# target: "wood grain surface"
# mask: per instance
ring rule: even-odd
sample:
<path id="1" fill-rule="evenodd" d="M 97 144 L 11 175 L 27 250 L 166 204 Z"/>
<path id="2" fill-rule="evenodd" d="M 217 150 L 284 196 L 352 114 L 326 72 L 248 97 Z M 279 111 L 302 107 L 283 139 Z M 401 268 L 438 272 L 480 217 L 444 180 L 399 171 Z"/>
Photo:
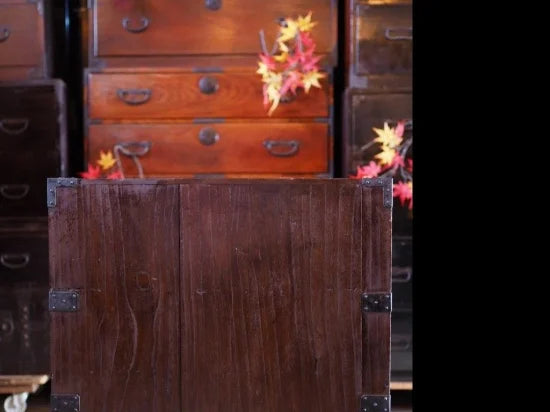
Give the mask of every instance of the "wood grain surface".
<path id="1" fill-rule="evenodd" d="M 89 118 L 94 119 L 162 119 L 207 117 L 242 118 L 268 118 L 268 108 L 264 107 L 263 101 L 261 77 L 252 70 L 245 73 L 213 73 L 209 74 L 175 73 L 103 74 L 88 73 L 89 89 Z M 274 118 L 295 117 L 327 117 L 329 108 L 328 86 L 326 79 L 322 83 L 324 89 L 312 88 L 308 94 L 300 93 L 293 102 L 280 104 L 273 114 Z M 211 94 L 202 93 L 198 83 L 205 77 L 217 82 L 217 90 Z M 119 97 L 119 91 L 130 91 L 139 90 L 143 92 L 127 96 L 126 101 L 147 100 L 141 104 L 129 104 Z M 146 100 L 145 93 L 150 93 L 150 97 Z"/>

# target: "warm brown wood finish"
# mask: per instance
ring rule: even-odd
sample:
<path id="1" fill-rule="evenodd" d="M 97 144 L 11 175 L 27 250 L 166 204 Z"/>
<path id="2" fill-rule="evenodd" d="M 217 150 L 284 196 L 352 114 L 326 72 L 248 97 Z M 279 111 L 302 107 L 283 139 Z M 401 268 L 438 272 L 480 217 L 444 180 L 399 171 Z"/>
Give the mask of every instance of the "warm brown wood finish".
<path id="1" fill-rule="evenodd" d="M 89 118 L 94 119 L 162 119 L 206 117 L 218 117 L 263 118 L 267 117 L 268 107 L 263 107 L 262 85 L 260 76 L 252 71 L 248 73 L 233 73 L 229 74 L 215 73 L 196 74 L 168 73 L 158 74 L 154 73 L 142 74 L 89 74 Z M 273 117 L 328 117 L 329 100 L 327 87 L 324 81 L 325 89 L 312 88 L 309 94 L 301 93 L 294 102 L 283 104 L 275 111 Z M 208 94 L 200 90 L 200 82 L 207 80 L 217 85 L 215 92 Z"/>
<path id="2" fill-rule="evenodd" d="M 5 280 L 2 273 L 0 273 L 0 375 L 33 374 L 43 374 L 49 372 L 49 343 L 47 338 L 49 326 L 47 306 L 47 285 L 38 286 L 32 283 L 20 282 L 16 283 Z"/>
<path id="3" fill-rule="evenodd" d="M 81 411 L 311 411 L 357 411 L 361 395 L 389 395 L 389 352 L 390 314 L 361 313 L 361 293 L 368 292 L 390 293 L 391 235 L 391 210 L 383 206 L 382 187 L 372 187 L 351 179 L 213 180 L 169 180 L 79 181 L 73 187 L 56 187 L 56 205 L 49 211 L 51 287 L 80 291 L 80 310 L 72 313 L 52 312 L 52 393 L 57 394 L 80 394 Z"/>
<path id="4" fill-rule="evenodd" d="M 12 1 L 0 2 L 0 81 L 19 80 L 27 78 L 37 78 L 47 76 L 48 72 L 45 45 L 44 8 L 43 0 L 39 0 L 35 2 L 18 2 Z"/>
<path id="5" fill-rule="evenodd" d="M 53 393 L 80 393 L 81 411 L 180 411 L 179 318 L 179 191 L 177 185 L 84 185 L 77 190 L 66 188 L 57 188 L 57 207 L 50 211 L 50 280 L 52 288 L 77 288 L 81 294 L 80 311 L 73 313 L 51 312 Z"/>
<path id="6" fill-rule="evenodd" d="M 304 16 L 312 9 L 313 19 L 320 23 L 312 30 L 318 46 L 316 52 L 329 53 L 334 52 L 336 27 L 336 0 L 288 0 L 274 1 L 252 0 L 219 0 L 220 7 L 216 11 L 207 7 L 216 1 L 166 0 L 94 0 L 95 5 L 91 28 L 94 32 L 93 47 L 93 55 L 102 57 L 125 56 L 149 56 L 255 54 L 260 51 L 258 32 L 263 29 L 270 46 L 275 39 L 277 29 L 276 22 L 278 18 Z"/>
<path id="7" fill-rule="evenodd" d="M 144 125 L 129 124 L 117 125 L 93 125 L 89 127 L 89 158 L 99 158 L 99 151 L 113 150 L 115 144 L 127 144 L 137 142 L 150 142 L 151 146 L 148 152 L 139 158 L 146 176 L 176 175 L 202 173 L 328 173 L 329 149 L 328 124 L 318 123 L 244 123 L 233 123 L 180 124 Z M 121 155 L 125 176 L 137 176 L 137 169 L 131 158 Z M 217 136 L 217 140 L 210 144 L 201 143 L 201 134 L 209 130 Z"/>
<path id="8" fill-rule="evenodd" d="M 32 217 L 46 214 L 45 193 L 47 177 L 65 176 L 67 172 L 67 159 L 65 89 L 64 83 L 59 80 L 33 80 L 35 81 L 13 82 L 0 83 L 0 220 L 6 217 Z"/>

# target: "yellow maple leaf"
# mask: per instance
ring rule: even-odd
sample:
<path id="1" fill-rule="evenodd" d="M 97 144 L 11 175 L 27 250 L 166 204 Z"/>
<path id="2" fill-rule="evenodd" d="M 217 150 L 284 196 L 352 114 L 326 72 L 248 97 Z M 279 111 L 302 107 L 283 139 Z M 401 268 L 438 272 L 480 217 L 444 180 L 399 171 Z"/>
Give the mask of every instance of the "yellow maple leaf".
<path id="1" fill-rule="evenodd" d="M 303 86 L 306 93 L 308 93 L 311 86 L 321 88 L 321 86 L 318 80 L 324 78 L 325 76 L 324 74 L 317 72 L 319 71 L 314 70 L 304 74 L 302 80 Z"/>
<path id="2" fill-rule="evenodd" d="M 373 140 L 380 143 L 384 146 L 386 146 L 389 148 L 394 148 L 398 146 L 402 141 L 402 137 L 398 136 L 395 131 L 395 128 L 390 128 L 387 122 L 384 123 L 384 129 L 372 128 L 377 133 L 378 137 Z"/>
<path id="3" fill-rule="evenodd" d="M 311 31 L 311 29 L 318 23 L 316 22 L 311 22 L 312 11 L 311 13 L 311 10 L 306 16 L 306 17 L 299 16 L 297 21 L 297 25 L 299 30 L 304 32 Z"/>
<path id="4" fill-rule="evenodd" d="M 266 64 L 262 62 L 258 62 L 259 69 L 255 72 L 262 75 L 262 77 L 263 77 L 267 76 L 270 71 L 269 70 Z"/>
<path id="5" fill-rule="evenodd" d="M 279 39 L 278 42 L 279 49 L 284 53 L 288 53 L 289 51 L 289 49 L 285 42 Z"/>
<path id="6" fill-rule="evenodd" d="M 106 170 L 110 168 L 115 165 L 116 161 L 113 157 L 111 150 L 106 153 L 102 151 L 100 151 L 100 158 L 101 159 L 97 160 L 97 164 L 101 166 L 103 170 Z"/>
<path id="7" fill-rule="evenodd" d="M 375 157 L 375 158 L 380 160 L 380 164 L 383 165 L 391 164 L 395 156 L 396 152 L 395 150 L 384 146 L 382 152 L 378 153 Z"/>
<path id="8" fill-rule="evenodd" d="M 294 20 L 289 18 L 285 20 L 286 24 L 286 26 L 282 26 L 280 29 L 280 35 L 278 39 L 279 43 L 290 40 L 295 38 L 295 37 L 298 33 L 298 23 Z"/>
<path id="9" fill-rule="evenodd" d="M 273 57 L 275 61 L 280 62 L 284 62 L 287 60 L 288 56 L 288 52 L 284 51 L 279 55 L 274 55 Z M 285 46 L 286 48 L 286 45 Z"/>

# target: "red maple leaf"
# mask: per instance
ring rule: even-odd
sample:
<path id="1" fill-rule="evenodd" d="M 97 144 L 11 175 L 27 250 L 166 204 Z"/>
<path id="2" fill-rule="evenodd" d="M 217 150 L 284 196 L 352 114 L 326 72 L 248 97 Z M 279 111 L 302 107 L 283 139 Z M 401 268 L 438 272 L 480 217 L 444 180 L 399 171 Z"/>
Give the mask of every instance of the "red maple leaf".
<path id="1" fill-rule="evenodd" d="M 310 57 L 304 62 L 303 63 L 303 69 L 306 73 L 307 72 L 314 70 L 319 70 L 319 68 L 317 64 L 320 60 L 322 58 L 319 56 L 317 57 Z"/>
<path id="2" fill-rule="evenodd" d="M 303 86 L 300 75 L 297 71 L 290 71 L 287 76 L 288 76 L 285 80 L 281 88 L 280 92 L 281 96 L 286 94 L 288 90 L 291 90 L 293 94 L 296 94 L 296 89 L 299 87 Z"/>
<path id="3" fill-rule="evenodd" d="M 408 166 L 407 166 L 409 171 L 412 172 L 413 170 L 413 159 L 407 159 Z"/>
<path id="4" fill-rule="evenodd" d="M 120 171 L 116 171 L 114 172 L 113 172 L 108 175 L 107 174 L 107 179 L 112 179 L 110 180 L 118 179 L 122 179 L 122 175 Z"/>
<path id="5" fill-rule="evenodd" d="M 89 179 L 93 180 L 94 179 L 98 179 L 100 176 L 100 166 L 94 167 L 92 164 L 88 163 L 88 170 L 85 172 L 80 172 L 80 176 L 85 179 Z"/>
<path id="6" fill-rule="evenodd" d="M 391 165 L 392 167 L 396 167 L 400 166 L 405 167 L 404 158 L 398 153 L 396 153 L 392 161 Z"/>
<path id="7" fill-rule="evenodd" d="M 274 59 L 272 56 L 266 55 L 262 53 L 262 54 L 259 55 L 261 61 L 266 65 L 269 70 L 275 70 L 276 68 L 276 64 Z"/>
<path id="8" fill-rule="evenodd" d="M 399 197 L 399 199 L 401 203 L 401 205 L 404 205 L 407 200 L 410 200 L 409 207 L 409 209 L 412 209 L 412 189 L 411 185 L 408 184 L 401 181 L 395 184 L 394 183 L 393 192 L 393 196 L 395 197 Z"/>
<path id="9" fill-rule="evenodd" d="M 307 48 L 315 47 L 315 44 L 309 32 L 300 32 L 300 34 L 299 34 L 301 42 L 304 48 L 309 49 Z"/>
<path id="10" fill-rule="evenodd" d="M 396 135 L 400 137 L 402 137 L 404 133 L 405 128 L 405 124 L 403 121 L 399 121 L 397 124 L 395 131 Z"/>
<path id="11" fill-rule="evenodd" d="M 369 161 L 371 162 L 367 165 L 361 167 L 357 166 L 357 177 L 355 177 L 359 179 L 362 178 L 372 178 L 377 177 L 381 170 L 381 168 L 376 162 L 372 161 Z"/>

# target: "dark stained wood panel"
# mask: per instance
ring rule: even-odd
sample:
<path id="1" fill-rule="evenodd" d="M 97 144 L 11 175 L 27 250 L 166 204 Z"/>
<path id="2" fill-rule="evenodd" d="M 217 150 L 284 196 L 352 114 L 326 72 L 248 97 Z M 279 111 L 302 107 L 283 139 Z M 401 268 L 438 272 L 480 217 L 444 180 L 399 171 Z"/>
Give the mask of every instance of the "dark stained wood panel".
<path id="1" fill-rule="evenodd" d="M 179 335 L 179 259 L 178 186 L 146 186 L 84 185 L 77 188 L 57 188 L 57 207 L 50 209 L 50 283 L 53 288 L 79 289 L 81 296 L 81 310 L 74 313 L 52 312 L 52 393 L 78 393 L 81 397 L 81 411 L 176 411 L 180 408 Z"/>
<path id="2" fill-rule="evenodd" d="M 361 391 L 361 323 L 360 298 L 364 281 L 361 276 L 361 186 L 353 182 L 296 183 L 288 185 L 283 182 L 275 184 L 210 185 L 206 184 L 181 185 L 182 390 L 183 410 L 280 411 L 351 411 L 356 409 Z"/>

